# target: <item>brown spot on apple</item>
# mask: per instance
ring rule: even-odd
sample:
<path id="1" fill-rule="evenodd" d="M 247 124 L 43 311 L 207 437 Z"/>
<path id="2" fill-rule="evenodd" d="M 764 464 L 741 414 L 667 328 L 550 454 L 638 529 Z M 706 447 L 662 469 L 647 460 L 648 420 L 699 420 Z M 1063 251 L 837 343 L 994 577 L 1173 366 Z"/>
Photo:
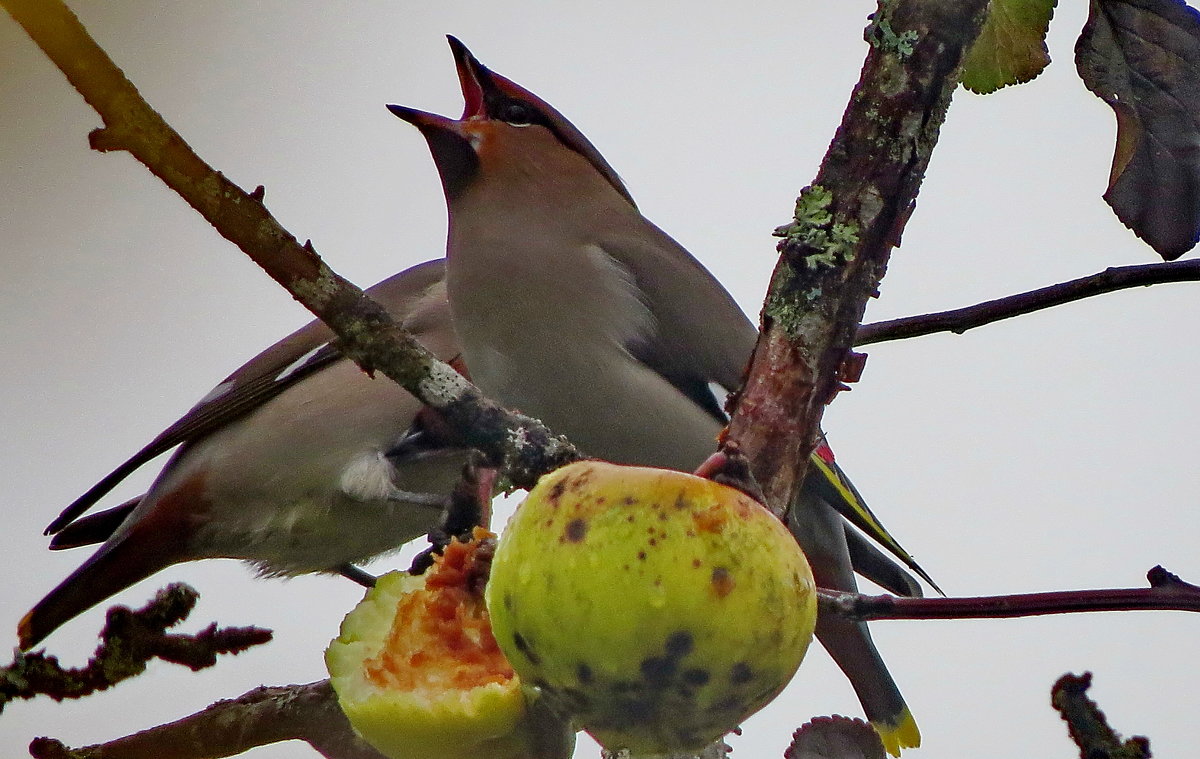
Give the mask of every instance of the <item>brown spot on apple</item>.
<path id="1" fill-rule="evenodd" d="M 710 580 L 713 590 L 719 598 L 725 598 L 734 588 L 735 582 L 730 572 L 726 567 L 719 566 L 713 568 Z"/>
<path id="2" fill-rule="evenodd" d="M 564 533 L 566 540 L 573 543 L 578 543 L 582 541 L 586 535 L 588 527 L 587 521 L 581 518 L 577 518 L 570 521 L 566 526 Z"/>

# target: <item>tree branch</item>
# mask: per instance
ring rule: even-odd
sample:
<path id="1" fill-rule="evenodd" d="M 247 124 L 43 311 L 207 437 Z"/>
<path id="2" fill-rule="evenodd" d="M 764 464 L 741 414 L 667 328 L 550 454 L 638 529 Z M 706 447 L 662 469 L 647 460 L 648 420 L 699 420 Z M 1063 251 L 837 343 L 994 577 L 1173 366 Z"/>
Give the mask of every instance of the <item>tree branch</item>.
<path id="1" fill-rule="evenodd" d="M 1094 296 L 1131 288 L 1173 282 L 1200 281 L 1200 259 L 1194 260 L 1108 268 L 1103 272 L 962 308 L 872 323 L 859 327 L 854 343 L 859 346 L 944 332 L 962 333 L 973 328 Z"/>
<path id="2" fill-rule="evenodd" d="M 428 405 L 441 412 L 470 445 L 483 450 L 519 488 L 532 486 L 540 474 L 579 457 L 566 440 L 555 436 L 537 420 L 507 411 L 487 399 L 459 373 L 433 356 L 357 287 L 334 272 L 323 262 L 309 241 L 301 245 L 264 207 L 259 189 L 250 195 L 203 161 L 142 97 L 61 0 L 0 0 L 0 2 L 100 115 L 106 126 L 90 133 L 90 146 L 99 151 L 123 150 L 130 153 L 201 214 L 223 236 L 239 247 L 297 300 L 334 330 L 344 353 L 368 372 L 379 370 Z"/>
<path id="3" fill-rule="evenodd" d="M 865 621 L 885 619 L 949 619 L 1004 618 L 1083 612 L 1147 610 L 1168 610 L 1200 612 L 1200 587 L 1185 582 L 1159 565 L 1148 571 L 1149 588 L 1064 591 L 996 596 L 953 598 L 901 598 L 889 595 L 871 596 L 822 590 L 819 597 L 822 611 L 830 611 Z"/>
<path id="4" fill-rule="evenodd" d="M 304 685 L 257 688 L 235 699 L 218 701 L 201 711 L 176 721 L 108 742 L 71 750 L 55 738 L 37 738 L 30 744 L 30 752 L 34 759 L 210 759 L 235 755 L 255 747 L 287 740 L 304 740 L 323 756 L 341 759 L 382 759 L 382 755 L 357 736 L 342 712 L 328 679 Z"/>
<path id="5" fill-rule="evenodd" d="M 150 660 L 158 658 L 188 667 L 194 671 L 213 666 L 219 654 L 236 654 L 252 646 L 268 642 L 273 637 L 269 630 L 252 627 L 218 629 L 215 623 L 194 635 L 167 634 L 165 630 L 185 619 L 192 610 L 198 598 L 197 592 L 184 584 L 173 584 L 159 591 L 150 603 L 135 612 L 124 606 L 109 608 L 99 645 L 87 665 L 81 668 L 62 668 L 56 657 L 40 653 L 18 653 L 12 665 L 0 669 L 0 712 L 8 701 L 46 695 L 56 700 L 81 698 L 141 674 Z"/>
<path id="6" fill-rule="evenodd" d="M 842 121 L 814 182 L 798 199 L 794 221 L 776 231 L 784 240 L 763 311 L 763 326 L 745 385 L 737 397 L 726 440 L 735 441 L 750 460 L 770 507 L 781 515 L 802 479 L 823 411 L 840 385 L 840 372 L 869 297 L 877 291 L 889 257 L 910 214 L 958 78 L 956 74 L 966 49 L 978 33 L 988 3 L 984 0 L 895 0 L 880 3 L 867 37 L 872 47 Z"/>
<path id="7" fill-rule="evenodd" d="M 1079 748 L 1081 759 L 1093 759 L 1100 756 L 1109 759 L 1147 759 L 1151 757 L 1148 738 L 1137 736 L 1122 742 L 1119 736 L 1108 724 L 1105 716 L 1096 703 L 1085 695 L 1091 684 L 1091 672 L 1079 676 L 1068 674 L 1062 676 L 1053 686 L 1051 703 L 1068 725 L 1070 736 Z"/>

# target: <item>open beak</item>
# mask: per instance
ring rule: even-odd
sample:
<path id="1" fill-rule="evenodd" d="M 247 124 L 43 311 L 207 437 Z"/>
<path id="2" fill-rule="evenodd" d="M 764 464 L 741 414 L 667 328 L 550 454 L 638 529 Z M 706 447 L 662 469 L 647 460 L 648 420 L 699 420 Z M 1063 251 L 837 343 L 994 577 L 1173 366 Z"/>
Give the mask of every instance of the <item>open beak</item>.
<path id="1" fill-rule="evenodd" d="M 461 121 L 489 118 L 487 100 L 504 96 L 504 89 L 496 76 L 479 61 L 460 40 L 451 35 L 447 35 L 454 59 L 464 100 L 464 111 L 459 121 L 431 113 L 399 105 L 387 105 L 388 109 L 396 116 L 421 129 L 439 129 L 461 134 L 457 126 Z"/>

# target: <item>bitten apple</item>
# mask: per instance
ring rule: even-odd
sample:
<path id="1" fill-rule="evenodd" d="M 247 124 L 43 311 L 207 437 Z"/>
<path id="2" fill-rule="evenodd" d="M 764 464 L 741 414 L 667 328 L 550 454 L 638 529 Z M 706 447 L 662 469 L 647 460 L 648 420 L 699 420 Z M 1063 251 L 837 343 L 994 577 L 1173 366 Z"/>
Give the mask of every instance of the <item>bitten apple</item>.
<path id="1" fill-rule="evenodd" d="M 536 701 L 514 673 L 493 639 L 482 595 L 491 550 L 481 550 L 481 530 L 470 544 L 452 543 L 423 576 L 394 572 L 384 575 L 342 622 L 340 636 L 331 642 L 324 657 L 341 707 L 358 733 L 377 750 L 394 759 L 471 759 L 475 757 L 561 759 L 571 756 L 575 731 Z"/>

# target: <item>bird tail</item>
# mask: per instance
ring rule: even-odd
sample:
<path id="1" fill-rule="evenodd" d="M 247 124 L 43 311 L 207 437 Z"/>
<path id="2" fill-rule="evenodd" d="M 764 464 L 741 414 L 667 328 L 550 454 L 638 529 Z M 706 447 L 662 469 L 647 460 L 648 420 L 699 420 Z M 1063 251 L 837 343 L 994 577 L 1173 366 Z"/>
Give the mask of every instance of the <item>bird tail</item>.
<path id="1" fill-rule="evenodd" d="M 875 728 L 889 753 L 898 757 L 902 748 L 917 747 L 920 742 L 919 730 L 898 688 L 873 642 L 866 623 L 831 612 L 820 612 L 817 619 L 816 636 L 851 683 L 867 717 Z M 808 558 L 817 586 L 828 589 L 855 592 L 857 588 L 843 519 L 831 505 L 803 490 L 801 496 L 793 502 L 789 515 L 789 526 Z"/>
<path id="2" fill-rule="evenodd" d="M 900 714 L 896 715 L 895 719 L 882 722 L 872 722 L 873 726 L 879 734 L 886 750 L 893 756 L 899 756 L 902 748 L 915 748 L 920 746 L 921 736 L 916 723 L 910 711 L 905 707 Z"/>
<path id="3" fill-rule="evenodd" d="M 920 746 L 920 734 L 917 724 L 875 646 L 865 623 L 857 622 L 832 614 L 819 616 L 816 633 L 819 640 L 848 678 L 864 709 L 866 715 L 880 737 L 886 750 L 893 756 L 900 756 L 901 748 L 914 748 Z"/>
<path id="4" fill-rule="evenodd" d="M 166 567 L 162 557 L 150 552 L 130 550 L 127 541 L 117 541 L 103 546 L 77 569 L 31 609 L 18 623 L 18 639 L 21 650 L 27 650 L 38 644 L 63 624 L 115 594 Z"/>

